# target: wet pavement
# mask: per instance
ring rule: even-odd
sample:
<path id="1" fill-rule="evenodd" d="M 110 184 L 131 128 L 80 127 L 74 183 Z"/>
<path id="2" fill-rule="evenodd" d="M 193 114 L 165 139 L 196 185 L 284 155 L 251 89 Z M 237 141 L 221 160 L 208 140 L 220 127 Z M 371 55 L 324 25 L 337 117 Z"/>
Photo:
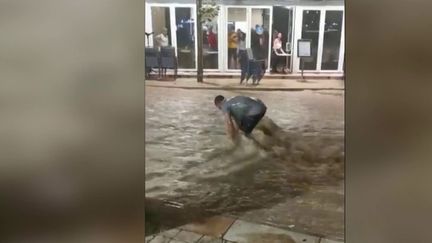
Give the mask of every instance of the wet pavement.
<path id="1" fill-rule="evenodd" d="M 171 201 L 183 208 L 199 208 L 216 215 L 231 215 L 252 221 L 332 239 L 343 239 L 344 225 L 344 195 L 343 191 L 344 165 L 344 95 L 342 91 L 315 92 L 311 91 L 288 92 L 270 91 L 239 91 L 193 90 L 146 87 L 146 197 Z M 268 108 L 267 116 L 282 129 L 283 144 L 271 145 L 272 149 L 264 150 L 248 140 L 243 140 L 240 146 L 234 147 L 225 135 L 222 114 L 213 106 L 213 99 L 218 93 L 228 97 L 238 95 L 247 95 L 259 98 L 265 102 Z M 196 216 L 196 210 L 190 210 L 189 214 Z M 272 144 L 271 140 L 261 140 L 267 143 Z"/>
<path id="2" fill-rule="evenodd" d="M 164 81 L 146 80 L 146 87 L 160 87 L 173 88 L 196 89 L 210 89 L 217 90 L 221 89 L 232 90 L 250 90 L 273 91 L 280 91 L 311 90 L 335 90 L 344 91 L 344 80 L 332 79 L 320 79 L 316 80 L 312 79 L 304 80 L 300 81 L 300 79 L 272 79 L 265 77 L 260 81 L 259 85 L 253 85 L 251 80 L 247 83 L 239 84 L 239 78 L 224 79 L 222 78 L 205 78 L 204 82 L 200 83 L 197 83 L 196 79 L 190 78 L 181 78 L 174 81 Z"/>

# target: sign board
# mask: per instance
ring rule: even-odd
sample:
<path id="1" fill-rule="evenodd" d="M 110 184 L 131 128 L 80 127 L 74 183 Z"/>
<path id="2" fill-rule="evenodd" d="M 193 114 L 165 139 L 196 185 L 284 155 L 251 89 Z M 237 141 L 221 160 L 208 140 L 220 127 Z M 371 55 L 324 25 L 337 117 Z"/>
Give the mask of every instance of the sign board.
<path id="1" fill-rule="evenodd" d="M 297 51 L 298 57 L 311 57 L 311 40 L 303 39 L 299 39 L 298 42 L 298 53 Z"/>

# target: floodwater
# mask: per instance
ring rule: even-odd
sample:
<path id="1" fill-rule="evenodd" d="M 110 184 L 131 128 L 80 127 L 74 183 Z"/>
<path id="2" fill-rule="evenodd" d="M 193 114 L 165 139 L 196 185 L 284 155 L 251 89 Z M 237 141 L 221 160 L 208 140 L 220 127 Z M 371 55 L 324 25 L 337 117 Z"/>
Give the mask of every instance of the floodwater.
<path id="1" fill-rule="evenodd" d="M 310 91 L 288 92 L 193 90 L 146 87 L 146 197 L 168 200 L 182 205 L 199 207 L 215 214 L 227 214 L 240 216 L 244 218 L 308 233 L 325 236 L 336 239 L 343 239 L 343 221 L 344 199 L 343 191 L 344 169 L 344 103 L 343 92 L 322 93 Z M 244 138 L 237 147 L 225 135 L 222 113 L 213 106 L 213 99 L 218 93 L 228 97 L 239 95 L 253 96 L 262 100 L 268 107 L 266 115 L 280 128 L 277 142 L 271 137 L 266 137 L 257 130 L 254 134 L 264 146 L 259 146 Z"/>

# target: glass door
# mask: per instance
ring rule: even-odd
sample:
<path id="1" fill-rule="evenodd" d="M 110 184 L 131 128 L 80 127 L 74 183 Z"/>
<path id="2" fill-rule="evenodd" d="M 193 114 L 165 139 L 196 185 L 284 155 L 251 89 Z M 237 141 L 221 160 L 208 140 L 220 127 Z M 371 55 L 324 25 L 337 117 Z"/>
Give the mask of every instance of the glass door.
<path id="1" fill-rule="evenodd" d="M 311 58 L 304 58 L 304 70 L 318 70 L 317 65 L 318 49 L 320 30 L 320 22 L 321 10 L 303 10 L 302 28 L 301 37 L 303 39 L 307 39 L 311 40 Z"/>
<path id="2" fill-rule="evenodd" d="M 146 40 L 147 46 L 157 47 L 168 46 L 172 45 L 171 27 L 170 12 L 170 8 L 166 6 L 150 6 L 151 24 L 151 28 L 146 27 Z"/>
<path id="3" fill-rule="evenodd" d="M 196 51 L 197 46 L 196 39 L 195 6 L 191 4 L 146 4 L 146 14 L 148 10 L 150 13 L 146 15 L 145 32 L 146 30 L 146 40 L 147 46 L 161 47 L 164 46 L 171 46 L 175 48 L 179 69 L 196 69 L 196 60 L 197 56 Z"/>
<path id="4" fill-rule="evenodd" d="M 178 61 L 178 65 L 179 69 L 195 69 L 196 67 L 195 56 L 196 58 L 195 47 L 195 21 L 193 8 L 189 7 L 175 7 L 176 42 Z"/>
<path id="5" fill-rule="evenodd" d="M 331 10 L 325 11 L 325 25 L 324 30 L 323 49 L 321 65 L 321 70 L 338 70 L 339 65 L 342 29 L 343 11 Z"/>
<path id="6" fill-rule="evenodd" d="M 269 65 L 269 56 L 270 36 L 270 17 L 271 13 L 270 12 L 270 8 L 251 8 L 251 17 L 250 38 L 249 45 L 252 51 L 252 53 L 255 59 L 264 61 L 267 68 Z"/>
<path id="7" fill-rule="evenodd" d="M 216 16 L 213 19 L 202 24 L 203 34 L 203 63 L 204 69 L 213 69 L 211 70 L 219 69 L 219 45 L 220 43 L 218 39 L 220 34 L 218 29 L 219 25 L 218 22 L 220 17 Z"/>
<path id="8" fill-rule="evenodd" d="M 227 64 L 227 68 L 233 70 L 240 68 L 239 58 L 237 54 L 237 48 L 242 45 L 245 44 L 246 36 L 248 32 L 247 11 L 246 7 L 241 8 L 227 7 L 227 24 L 226 28 L 227 38 L 227 58 L 226 62 Z"/>
<path id="9" fill-rule="evenodd" d="M 308 58 L 304 58 L 304 71 L 327 72 L 343 72 L 344 40 L 344 33 L 343 29 L 344 23 L 343 17 L 344 13 L 343 7 L 298 7 L 296 17 L 301 20 L 297 22 L 295 39 L 308 39 L 312 41 L 311 50 L 312 57 Z M 299 58 L 294 56 L 296 72 L 301 71 Z M 297 55 L 297 50 L 294 49 L 295 55 Z"/>
<path id="10" fill-rule="evenodd" d="M 270 69 L 272 73 L 286 73 L 292 71 L 292 50 L 293 46 L 292 42 L 293 28 L 293 8 L 284 6 L 273 6 L 273 19 L 271 33 L 271 46 L 270 50 L 271 54 L 271 62 Z"/>

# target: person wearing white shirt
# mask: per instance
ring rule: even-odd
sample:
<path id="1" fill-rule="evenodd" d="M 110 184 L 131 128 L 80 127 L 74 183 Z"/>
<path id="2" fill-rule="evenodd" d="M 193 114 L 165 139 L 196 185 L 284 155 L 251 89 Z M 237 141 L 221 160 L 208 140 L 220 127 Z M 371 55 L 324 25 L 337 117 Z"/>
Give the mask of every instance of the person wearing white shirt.
<path id="1" fill-rule="evenodd" d="M 273 49 L 276 54 L 286 54 L 282 47 L 282 33 L 279 32 L 277 35 L 277 38 L 274 40 L 273 45 Z"/>
<path id="2" fill-rule="evenodd" d="M 162 32 L 163 33 L 161 33 L 155 37 L 156 43 L 156 47 L 164 47 L 169 46 L 168 32 L 167 28 L 164 28 Z"/>
<path id="3" fill-rule="evenodd" d="M 282 33 L 279 32 L 273 42 L 272 64 L 272 68 L 271 72 L 275 73 L 278 71 L 276 70 L 278 65 L 281 61 L 280 55 L 286 55 L 285 51 L 283 50 L 282 37 Z"/>

